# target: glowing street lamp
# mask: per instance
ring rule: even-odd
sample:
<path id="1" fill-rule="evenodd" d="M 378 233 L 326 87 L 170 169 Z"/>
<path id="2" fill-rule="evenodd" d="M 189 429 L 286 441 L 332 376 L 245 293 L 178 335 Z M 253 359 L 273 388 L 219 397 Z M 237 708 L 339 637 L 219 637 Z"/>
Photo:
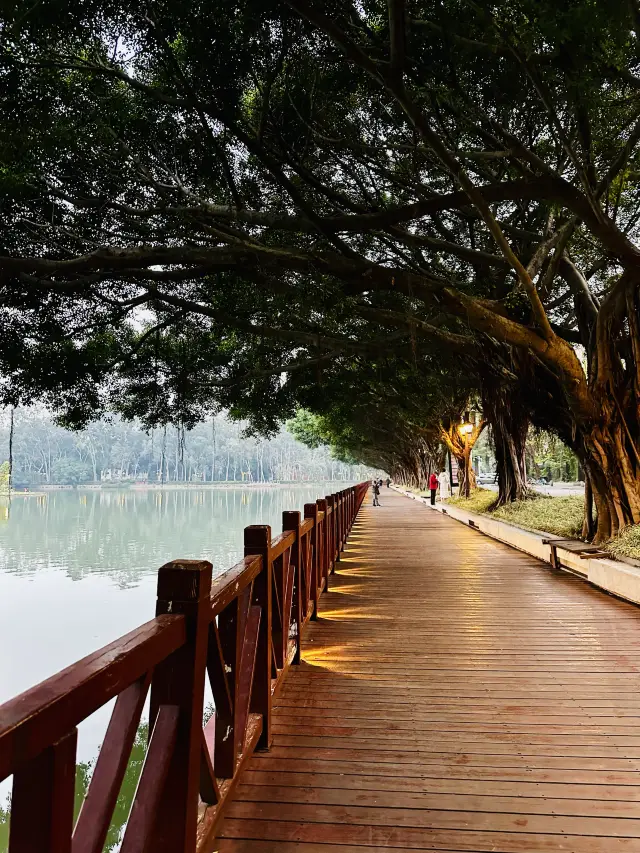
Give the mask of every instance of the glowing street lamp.
<path id="1" fill-rule="evenodd" d="M 464 441 L 464 489 L 462 491 L 464 497 L 469 498 L 470 494 L 471 462 L 470 436 L 474 429 L 474 425 L 470 417 L 470 413 L 466 411 L 458 427 L 459 432 Z"/>
<path id="2" fill-rule="evenodd" d="M 465 412 L 461 422 L 458 428 L 460 434 L 466 438 L 473 430 L 473 425 L 470 420 L 469 413 Z"/>

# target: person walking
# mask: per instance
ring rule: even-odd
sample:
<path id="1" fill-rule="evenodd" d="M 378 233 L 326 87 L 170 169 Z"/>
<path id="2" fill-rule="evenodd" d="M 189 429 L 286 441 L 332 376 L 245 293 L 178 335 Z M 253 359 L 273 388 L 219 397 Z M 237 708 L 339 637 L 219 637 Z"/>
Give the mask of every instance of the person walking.
<path id="1" fill-rule="evenodd" d="M 386 483 L 386 487 L 389 488 L 390 486 L 390 482 L 391 482 L 390 478 L 387 478 Z"/>
<path id="2" fill-rule="evenodd" d="M 373 506 L 380 506 L 379 499 L 380 491 L 380 487 L 379 483 L 376 479 L 373 484 Z"/>
<path id="3" fill-rule="evenodd" d="M 435 506 L 436 500 L 436 493 L 439 485 L 438 478 L 435 472 L 432 472 L 429 478 L 430 500 L 432 506 Z"/>

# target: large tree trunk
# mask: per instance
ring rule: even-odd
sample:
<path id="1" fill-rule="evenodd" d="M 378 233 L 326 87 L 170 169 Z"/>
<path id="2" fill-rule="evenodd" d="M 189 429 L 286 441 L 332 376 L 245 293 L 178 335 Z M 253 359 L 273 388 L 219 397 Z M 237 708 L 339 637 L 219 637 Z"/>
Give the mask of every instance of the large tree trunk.
<path id="1" fill-rule="evenodd" d="M 529 426 L 529 418 L 527 402 L 523 397 L 521 388 L 496 382 L 493 377 L 488 376 L 483 379 L 483 412 L 490 425 L 495 454 L 499 488 L 497 506 L 526 499 L 528 495 L 526 468 L 526 442 Z"/>
<path id="2" fill-rule="evenodd" d="M 514 435 L 500 430 L 494 432 L 494 442 L 498 479 L 498 494 L 497 507 L 511 502 L 525 500 L 529 494 L 526 472 L 525 455 L 526 429 L 523 438 L 522 433 Z"/>
<path id="3" fill-rule="evenodd" d="M 580 455 L 590 482 L 597 513 L 595 543 L 601 543 L 616 535 L 627 526 L 640 523 L 640 461 L 634 442 L 622 423 L 615 421 L 596 426 L 583 437 Z"/>
<path id="4" fill-rule="evenodd" d="M 593 491 L 589 475 L 585 471 L 584 520 L 583 518 L 582 538 L 586 540 L 591 540 L 595 535 L 595 520 L 593 514 Z"/>
<path id="5" fill-rule="evenodd" d="M 600 304 L 592 340 L 596 341 L 590 353 L 589 386 L 595 417 L 578 421 L 576 450 L 589 477 L 597 511 L 596 542 L 600 543 L 617 534 L 626 526 L 640 523 L 640 454 L 638 448 L 640 433 L 640 412 L 637 404 L 640 391 L 640 317 L 638 301 L 638 276 L 627 269 Z"/>
<path id="6" fill-rule="evenodd" d="M 467 446 L 460 457 L 456 455 L 456 460 L 458 464 L 459 475 L 459 496 L 469 498 L 472 491 L 477 489 L 476 476 L 471 463 L 471 447 Z"/>

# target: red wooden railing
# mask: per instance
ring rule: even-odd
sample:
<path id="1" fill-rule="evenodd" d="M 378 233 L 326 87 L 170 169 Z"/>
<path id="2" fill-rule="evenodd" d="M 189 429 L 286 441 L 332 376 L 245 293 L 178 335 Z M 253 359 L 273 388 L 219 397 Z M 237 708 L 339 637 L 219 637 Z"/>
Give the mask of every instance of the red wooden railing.
<path id="1" fill-rule="evenodd" d="M 283 512 L 283 532 L 273 539 L 269 525 L 245 528 L 244 560 L 212 581 L 212 566 L 208 561 L 176 560 L 159 569 L 156 618 L 0 706 L 0 781 L 13 774 L 9 853 L 101 853 L 147 696 L 150 690 L 149 746 L 121 845 L 121 853 L 207 853 L 241 770 L 255 749 L 271 745 L 271 700 L 291 664 L 300 661 L 300 640 L 305 623 L 316 616 L 319 595 L 325 590 L 369 485 L 364 483 L 304 506 L 304 519 L 299 512 Z M 114 697 L 116 702 L 81 811 L 73 827 L 77 725 Z M 214 696 L 215 712 L 203 728 L 205 671 Z"/>

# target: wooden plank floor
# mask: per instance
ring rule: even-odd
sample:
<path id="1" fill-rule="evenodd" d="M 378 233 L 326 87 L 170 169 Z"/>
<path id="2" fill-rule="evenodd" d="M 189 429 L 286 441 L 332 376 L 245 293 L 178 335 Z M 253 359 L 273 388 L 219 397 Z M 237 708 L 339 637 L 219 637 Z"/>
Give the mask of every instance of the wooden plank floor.
<path id="1" fill-rule="evenodd" d="M 292 668 L 276 705 L 273 749 L 253 758 L 227 814 L 218 845 L 220 853 L 352 853 L 401 850 L 610 853 L 640 853 L 640 610 L 494 541 L 385 488 L 380 509 L 364 505 L 329 591 L 322 599 L 321 619 L 307 628 L 302 665 Z"/>

